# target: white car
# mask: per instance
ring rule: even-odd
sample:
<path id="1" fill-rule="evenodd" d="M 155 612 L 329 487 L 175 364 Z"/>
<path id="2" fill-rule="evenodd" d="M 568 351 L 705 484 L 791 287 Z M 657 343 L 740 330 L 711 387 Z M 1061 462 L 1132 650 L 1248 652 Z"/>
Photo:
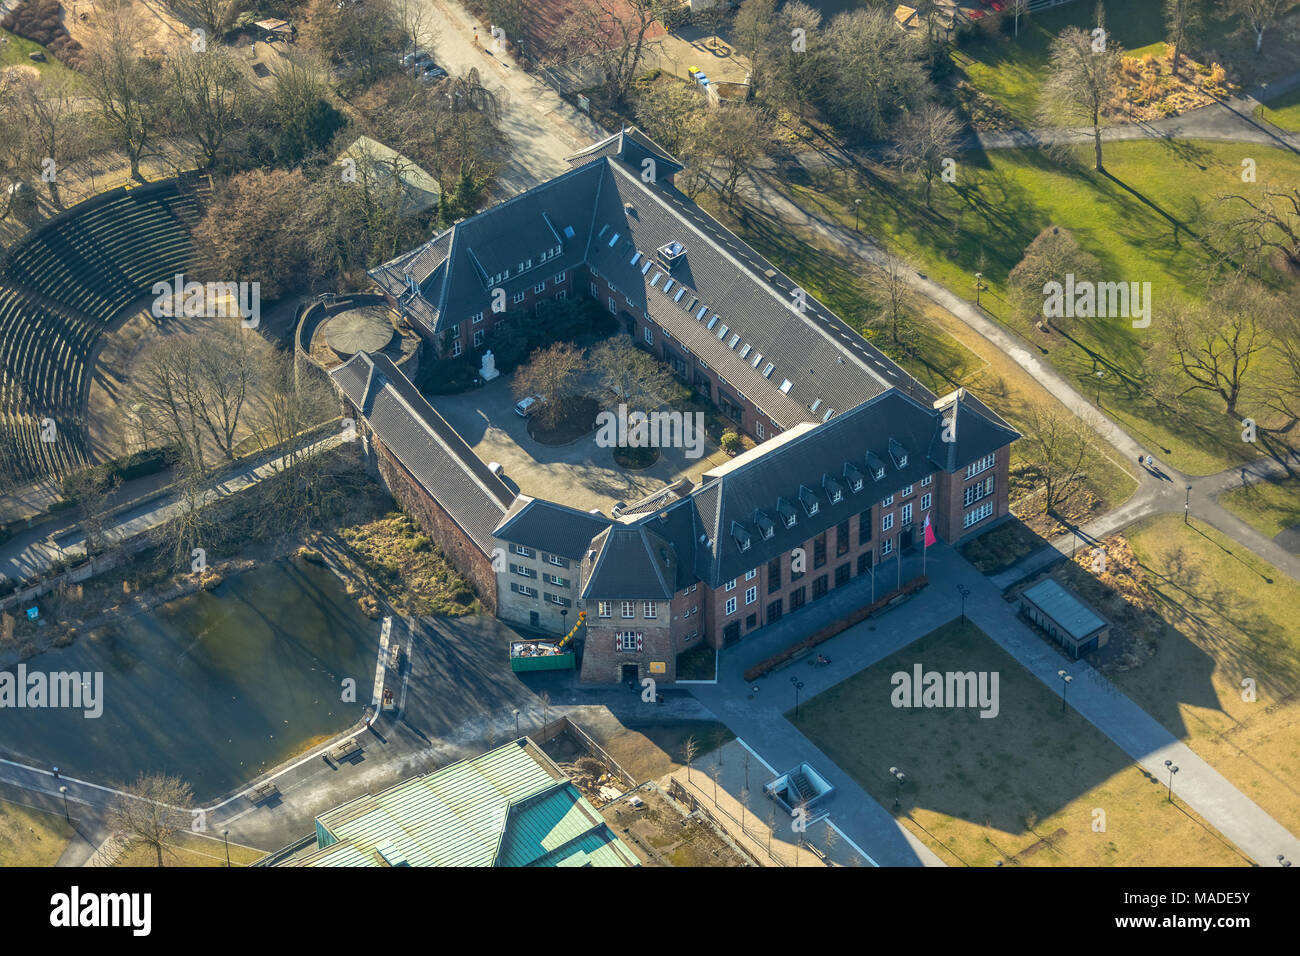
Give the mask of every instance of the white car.
<path id="1" fill-rule="evenodd" d="M 526 418 L 533 414 L 542 400 L 540 396 L 527 396 L 515 404 L 514 409 L 519 416 Z"/>

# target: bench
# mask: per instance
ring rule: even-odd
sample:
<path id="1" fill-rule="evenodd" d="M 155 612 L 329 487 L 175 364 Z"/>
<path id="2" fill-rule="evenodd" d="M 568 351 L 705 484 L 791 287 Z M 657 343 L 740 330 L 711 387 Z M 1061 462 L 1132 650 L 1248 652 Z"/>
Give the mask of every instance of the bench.
<path id="1" fill-rule="evenodd" d="M 332 749 L 330 753 L 331 758 L 337 762 L 340 762 L 360 752 L 361 748 L 355 738 L 350 738 Z"/>
<path id="2" fill-rule="evenodd" d="M 279 795 L 278 787 L 273 783 L 268 782 L 257 787 L 251 789 L 248 794 L 251 801 L 255 804 L 259 804 Z"/>

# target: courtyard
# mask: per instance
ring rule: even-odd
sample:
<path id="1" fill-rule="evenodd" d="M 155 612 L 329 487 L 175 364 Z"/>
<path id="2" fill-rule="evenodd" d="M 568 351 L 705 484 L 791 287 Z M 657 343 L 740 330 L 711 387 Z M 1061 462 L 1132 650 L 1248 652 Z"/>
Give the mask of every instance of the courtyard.
<path id="1" fill-rule="evenodd" d="M 503 375 L 480 388 L 458 394 L 429 396 L 429 401 L 483 461 L 500 463 L 506 485 L 519 493 L 558 502 L 582 511 L 597 509 L 607 515 L 618 501 L 631 504 L 685 478 L 697 485 L 705 472 L 729 460 L 710 435 L 704 439 L 704 454 L 696 459 L 688 458 L 686 448 L 664 448 L 655 463 L 640 471 L 627 470 L 614 461 L 614 449 L 597 445 L 595 430 L 571 443 L 559 446 L 547 446 L 529 435 L 528 420 L 514 412 L 516 398 L 511 389 L 512 375 Z M 602 408 L 617 412 L 618 400 L 612 395 L 602 397 Z"/>

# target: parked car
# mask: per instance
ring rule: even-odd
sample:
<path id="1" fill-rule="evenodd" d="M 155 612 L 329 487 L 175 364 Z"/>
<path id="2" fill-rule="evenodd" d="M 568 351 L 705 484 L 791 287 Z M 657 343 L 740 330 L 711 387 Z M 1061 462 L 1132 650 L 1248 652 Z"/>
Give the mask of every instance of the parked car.
<path id="1" fill-rule="evenodd" d="M 446 70 L 430 62 L 424 68 L 420 74 L 421 80 L 425 82 L 431 82 L 447 75 Z"/>
<path id="2" fill-rule="evenodd" d="M 425 51 L 419 50 L 407 54 L 402 57 L 401 61 L 404 66 L 412 67 L 432 63 L 432 56 Z"/>
<path id="3" fill-rule="evenodd" d="M 535 412 L 537 408 L 543 400 L 541 396 L 527 396 L 515 404 L 514 409 L 517 414 L 526 418 Z"/>

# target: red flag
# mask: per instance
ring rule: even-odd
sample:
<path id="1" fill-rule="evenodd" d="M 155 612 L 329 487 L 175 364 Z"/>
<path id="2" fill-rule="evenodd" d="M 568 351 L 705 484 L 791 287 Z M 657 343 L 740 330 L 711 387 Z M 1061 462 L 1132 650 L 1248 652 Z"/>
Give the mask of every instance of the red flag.
<path id="1" fill-rule="evenodd" d="M 924 537 L 924 543 L 926 547 L 935 544 L 937 538 L 931 525 L 931 518 L 928 512 L 923 525 Z"/>

